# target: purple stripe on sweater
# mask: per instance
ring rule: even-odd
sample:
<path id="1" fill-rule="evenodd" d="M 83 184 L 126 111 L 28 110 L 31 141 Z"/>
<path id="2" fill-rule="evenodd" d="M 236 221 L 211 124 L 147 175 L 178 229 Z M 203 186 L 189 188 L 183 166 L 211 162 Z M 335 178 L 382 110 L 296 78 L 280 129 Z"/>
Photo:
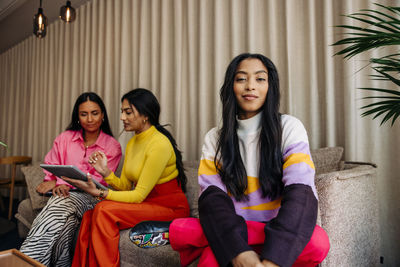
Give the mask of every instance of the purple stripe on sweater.
<path id="1" fill-rule="evenodd" d="M 290 184 L 298 183 L 303 184 L 310 185 L 310 186 L 315 183 L 314 182 L 315 170 L 311 168 L 308 164 L 304 162 L 300 162 L 300 163 L 293 164 L 289 166 L 283 170 L 283 176 L 282 180 L 285 186 L 287 186 Z"/>
<path id="2" fill-rule="evenodd" d="M 241 209 L 246 207 L 253 206 L 271 202 L 270 198 L 263 198 L 262 196 L 261 189 L 258 190 L 248 195 L 249 199 L 248 201 L 244 201 L 238 202 L 232 196 L 231 198 L 235 207 L 236 212 L 247 220 L 268 221 L 276 216 L 277 212 L 278 212 L 279 208 L 272 210 L 257 210 Z M 200 187 L 200 194 L 210 186 L 212 185 L 216 186 L 225 192 L 227 192 L 225 185 L 222 182 L 219 175 L 199 175 L 198 179 Z"/>
<path id="3" fill-rule="evenodd" d="M 246 220 L 256 221 L 261 222 L 265 222 L 269 221 L 277 216 L 278 212 L 279 212 L 279 208 L 278 208 L 274 210 L 267 210 L 263 211 L 257 210 L 247 210 L 239 209 L 236 207 L 235 206 L 236 213 L 241 216 Z"/>
<path id="4" fill-rule="evenodd" d="M 311 168 L 307 163 L 301 162 L 303 163 L 299 163 L 291 165 L 285 169 L 283 171 L 283 178 L 282 180 L 284 184 L 284 186 L 288 186 L 294 184 L 302 184 L 307 185 L 311 187 L 315 197 L 318 199 L 318 196 L 316 191 L 314 178 L 315 176 L 315 170 Z"/>
<path id="5" fill-rule="evenodd" d="M 261 189 L 258 189 L 258 190 L 248 195 L 249 199 L 246 201 L 237 202 L 233 197 L 232 199 L 236 208 L 239 209 L 243 208 L 244 207 L 254 206 L 262 204 L 271 202 L 270 198 L 267 197 L 265 198 L 262 197 L 262 193 Z"/>
<path id="6" fill-rule="evenodd" d="M 247 220 L 264 221 L 268 221 L 276 216 L 279 210 L 279 207 L 275 209 L 271 210 L 262 210 L 242 209 L 250 207 L 271 202 L 271 199 L 268 197 L 262 197 L 262 190 L 258 188 L 258 190 L 248 195 L 249 200 L 238 202 L 232 196 L 231 198 L 234 204 L 236 212 Z"/>
<path id="7" fill-rule="evenodd" d="M 309 144 L 305 142 L 301 142 L 293 144 L 292 144 L 287 147 L 283 153 L 283 157 L 284 159 L 288 157 L 290 155 L 294 153 L 302 153 L 310 155 L 310 153 Z"/>
<path id="8" fill-rule="evenodd" d="M 300 163 L 292 164 L 283 170 L 283 176 L 282 180 L 285 186 L 288 186 L 294 184 L 302 184 L 310 186 L 315 196 L 318 200 L 317 192 L 316 191 L 314 177 L 315 179 L 315 170 L 310 167 L 306 162 L 302 162 Z M 311 152 L 310 154 L 309 144 L 305 142 L 300 142 L 291 145 L 286 148 L 283 154 L 284 159 L 291 155 L 295 153 L 302 153 L 310 155 L 311 159 Z"/>
<path id="9" fill-rule="evenodd" d="M 213 185 L 219 188 L 225 192 L 227 192 L 225 185 L 223 184 L 219 175 L 218 174 L 214 175 L 207 175 L 203 174 L 199 176 L 198 177 L 198 181 L 200 188 L 200 194 L 210 186 Z"/>

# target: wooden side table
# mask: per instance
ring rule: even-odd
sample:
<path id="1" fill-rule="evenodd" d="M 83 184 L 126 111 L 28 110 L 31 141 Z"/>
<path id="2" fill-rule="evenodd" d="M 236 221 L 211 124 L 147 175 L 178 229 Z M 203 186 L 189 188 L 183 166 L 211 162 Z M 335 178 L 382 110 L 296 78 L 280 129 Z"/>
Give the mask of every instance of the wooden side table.
<path id="1" fill-rule="evenodd" d="M 18 250 L 16 249 L 11 249 L 9 250 L 1 251 L 0 254 L 0 266 L 15 267 L 26 267 L 30 266 L 35 267 L 44 267 L 46 266 L 24 254 Z"/>

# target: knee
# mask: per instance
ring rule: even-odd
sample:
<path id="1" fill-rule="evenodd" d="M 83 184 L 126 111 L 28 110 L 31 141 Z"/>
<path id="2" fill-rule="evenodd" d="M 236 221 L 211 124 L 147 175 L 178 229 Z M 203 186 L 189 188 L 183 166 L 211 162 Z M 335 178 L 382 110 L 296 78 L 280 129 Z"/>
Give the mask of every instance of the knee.
<path id="1" fill-rule="evenodd" d="M 42 210 L 54 210 L 63 209 L 61 210 L 71 209 L 73 206 L 69 197 L 66 197 L 52 196 L 47 203 L 45 208 Z"/>
<path id="2" fill-rule="evenodd" d="M 198 202 L 199 208 L 199 212 L 212 210 L 216 208 L 216 203 L 223 204 L 230 208 L 230 209 L 234 209 L 233 203 L 231 199 L 228 194 L 216 186 L 209 186 L 200 196 Z"/>
<path id="3" fill-rule="evenodd" d="M 316 226 L 314 230 L 313 234 L 307 246 L 313 251 L 315 256 L 315 260 L 318 262 L 322 262 L 328 254 L 330 247 L 329 239 L 327 234 L 326 233 L 321 227 L 317 226 Z"/>
<path id="4" fill-rule="evenodd" d="M 106 214 L 110 214 L 113 210 L 114 209 L 111 201 L 101 201 L 94 207 L 93 216 L 94 218 L 98 217 L 102 217 L 106 215 Z"/>

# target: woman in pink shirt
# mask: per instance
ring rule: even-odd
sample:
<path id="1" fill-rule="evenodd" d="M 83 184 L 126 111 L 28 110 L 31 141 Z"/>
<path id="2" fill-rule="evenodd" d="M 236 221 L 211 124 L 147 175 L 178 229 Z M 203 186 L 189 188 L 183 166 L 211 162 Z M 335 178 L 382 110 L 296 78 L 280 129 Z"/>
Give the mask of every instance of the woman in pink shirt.
<path id="1" fill-rule="evenodd" d="M 52 196 L 46 205 L 34 220 L 30 231 L 20 250 L 27 255 L 48 266 L 70 266 L 72 261 L 72 242 L 75 232 L 79 225 L 84 212 L 91 209 L 97 204 L 98 200 L 85 192 L 78 191 L 68 183 L 46 171 L 46 175 L 43 182 L 37 187 L 37 192 L 43 194 L 51 192 Z M 100 174 L 88 163 L 89 156 L 95 151 L 101 151 L 106 154 L 110 167 L 114 172 L 117 168 L 121 157 L 121 146 L 113 137 L 110 127 L 106 110 L 102 100 L 96 93 L 88 92 L 79 96 L 75 103 L 71 121 L 65 132 L 56 137 L 53 146 L 44 159 L 44 163 L 59 165 L 74 165 L 86 173 L 90 173 L 92 177 L 101 183 L 107 185 Z"/>

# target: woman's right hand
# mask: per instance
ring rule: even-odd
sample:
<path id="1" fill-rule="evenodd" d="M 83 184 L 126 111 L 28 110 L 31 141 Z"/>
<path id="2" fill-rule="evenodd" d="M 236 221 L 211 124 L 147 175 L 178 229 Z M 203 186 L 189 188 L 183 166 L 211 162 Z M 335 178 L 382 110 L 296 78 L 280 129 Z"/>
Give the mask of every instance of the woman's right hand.
<path id="1" fill-rule="evenodd" d="M 65 184 L 60 184 L 62 185 L 57 186 L 52 189 L 52 192 L 54 196 L 57 195 L 61 197 L 63 196 L 64 197 L 68 197 L 69 195 L 70 188 L 69 186 Z"/>
<path id="2" fill-rule="evenodd" d="M 251 250 L 247 251 L 245 251 L 240 253 L 234 258 L 232 260 L 232 265 L 235 267 L 245 267 L 249 266 L 256 267 L 279 267 L 279 266 L 272 262 L 267 260 L 260 261 L 259 255 L 255 252 Z"/>
<path id="3" fill-rule="evenodd" d="M 53 190 L 56 186 L 56 180 L 51 180 L 49 181 L 45 181 L 41 183 L 37 186 L 36 191 L 41 194 L 44 194 L 51 190 Z"/>
<path id="4" fill-rule="evenodd" d="M 63 196 L 65 197 L 69 196 L 69 193 L 70 187 L 64 184 L 62 184 L 58 186 L 56 186 L 56 180 L 51 180 L 49 181 L 45 181 L 41 183 L 37 186 L 36 191 L 41 194 L 44 194 L 51 190 L 53 195 Z"/>
<path id="5" fill-rule="evenodd" d="M 94 167 L 96 171 L 102 175 L 103 177 L 107 177 L 111 172 L 107 164 L 108 162 L 107 157 L 104 152 L 100 151 L 96 151 L 90 155 L 88 162 Z"/>

